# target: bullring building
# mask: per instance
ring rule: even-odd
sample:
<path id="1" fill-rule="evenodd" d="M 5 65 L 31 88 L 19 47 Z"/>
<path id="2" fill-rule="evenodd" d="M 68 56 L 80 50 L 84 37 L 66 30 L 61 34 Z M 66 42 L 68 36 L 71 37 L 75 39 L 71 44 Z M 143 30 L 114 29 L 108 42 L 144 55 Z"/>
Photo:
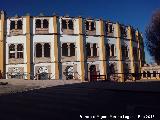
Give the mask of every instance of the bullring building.
<path id="1" fill-rule="evenodd" d="M 0 63 L 0 70 L 2 74 L 3 72 L 3 77 L 7 79 L 11 78 L 16 79 L 73 79 L 86 80 L 90 79 L 91 74 L 100 75 L 104 75 L 110 77 L 114 73 L 136 73 L 141 71 L 142 66 L 144 63 L 144 48 L 143 39 L 141 33 L 133 28 L 134 27 L 124 25 L 117 22 L 116 23 L 99 19 L 84 18 L 80 17 L 60 16 L 55 15 L 51 16 L 32 16 L 28 15 L 24 16 L 7 17 L 4 11 L 1 11 L 0 16 L 0 54 L 1 58 Z M 117 74 L 119 78 L 119 81 L 124 81 L 126 78 L 125 74 Z"/>

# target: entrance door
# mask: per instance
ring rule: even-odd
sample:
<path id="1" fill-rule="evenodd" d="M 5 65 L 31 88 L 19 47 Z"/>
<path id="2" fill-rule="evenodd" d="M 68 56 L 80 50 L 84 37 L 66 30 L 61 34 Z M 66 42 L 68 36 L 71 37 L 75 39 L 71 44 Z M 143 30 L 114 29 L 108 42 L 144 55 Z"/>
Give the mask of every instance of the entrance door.
<path id="1" fill-rule="evenodd" d="M 96 75 L 97 75 L 96 66 L 95 65 L 91 65 L 89 69 L 90 71 L 90 81 L 92 81 L 97 80 Z"/>

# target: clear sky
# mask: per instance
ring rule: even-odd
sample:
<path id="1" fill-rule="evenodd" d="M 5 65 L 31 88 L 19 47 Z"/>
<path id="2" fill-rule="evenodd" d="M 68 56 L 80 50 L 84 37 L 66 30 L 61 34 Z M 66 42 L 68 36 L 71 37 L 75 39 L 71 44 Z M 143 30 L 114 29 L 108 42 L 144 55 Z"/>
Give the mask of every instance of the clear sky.
<path id="1" fill-rule="evenodd" d="M 119 22 L 124 24 L 134 26 L 132 27 L 137 28 L 143 33 L 144 39 L 145 42 L 145 28 L 146 26 L 149 22 L 152 15 L 155 10 L 160 8 L 160 0 L 1 0 L 0 5 L 0 9 L 4 10 L 6 11 L 8 16 L 13 16 L 17 14 L 20 15 L 24 15 L 27 13 L 29 13 L 34 16 L 39 15 L 39 13 L 44 13 L 44 15 L 51 15 L 55 12 L 59 14 L 57 15 L 64 16 L 62 15 L 78 16 L 87 17 L 98 18 L 102 18 L 108 20 L 115 21 L 113 22 L 119 21 Z M 148 62 L 152 62 L 152 58 L 148 55 L 146 50 L 145 48 L 146 57 L 146 61 Z"/>

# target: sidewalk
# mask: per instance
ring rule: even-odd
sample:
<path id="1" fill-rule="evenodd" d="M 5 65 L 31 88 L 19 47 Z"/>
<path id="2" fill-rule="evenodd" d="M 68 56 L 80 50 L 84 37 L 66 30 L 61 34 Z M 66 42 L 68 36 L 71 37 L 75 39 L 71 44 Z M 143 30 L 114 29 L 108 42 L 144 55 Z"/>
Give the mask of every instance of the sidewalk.
<path id="1" fill-rule="evenodd" d="M 91 86 L 94 86 L 95 89 L 103 89 L 113 91 L 120 91 L 135 92 L 151 92 L 155 93 L 156 92 L 160 93 L 160 81 L 155 81 L 151 80 L 153 81 L 144 81 L 128 82 L 119 83 L 113 82 L 104 82 L 100 83 L 102 82 L 91 83 Z"/>
<path id="2" fill-rule="evenodd" d="M 36 89 L 45 88 L 55 86 L 71 84 L 82 84 L 83 89 L 84 87 L 88 89 L 97 90 L 106 90 L 118 92 L 118 91 L 121 92 L 143 92 L 160 93 L 160 81 L 145 81 L 127 82 L 123 83 L 111 82 L 106 81 L 88 82 L 83 82 L 76 80 L 0 80 L 0 82 L 8 82 L 8 85 L 0 85 L 0 94 L 6 93 L 17 92 L 26 91 Z"/>

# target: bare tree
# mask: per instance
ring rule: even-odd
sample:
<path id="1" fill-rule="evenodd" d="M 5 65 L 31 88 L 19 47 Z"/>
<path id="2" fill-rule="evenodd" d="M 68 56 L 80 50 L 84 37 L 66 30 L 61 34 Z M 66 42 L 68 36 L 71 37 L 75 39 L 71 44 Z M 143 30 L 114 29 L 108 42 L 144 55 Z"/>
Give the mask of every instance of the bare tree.
<path id="1" fill-rule="evenodd" d="M 160 10 L 157 10 L 152 16 L 151 21 L 147 27 L 145 33 L 146 31 L 146 37 L 147 41 L 146 42 L 147 48 L 151 56 L 153 56 L 155 60 L 159 65 L 160 63 Z"/>

